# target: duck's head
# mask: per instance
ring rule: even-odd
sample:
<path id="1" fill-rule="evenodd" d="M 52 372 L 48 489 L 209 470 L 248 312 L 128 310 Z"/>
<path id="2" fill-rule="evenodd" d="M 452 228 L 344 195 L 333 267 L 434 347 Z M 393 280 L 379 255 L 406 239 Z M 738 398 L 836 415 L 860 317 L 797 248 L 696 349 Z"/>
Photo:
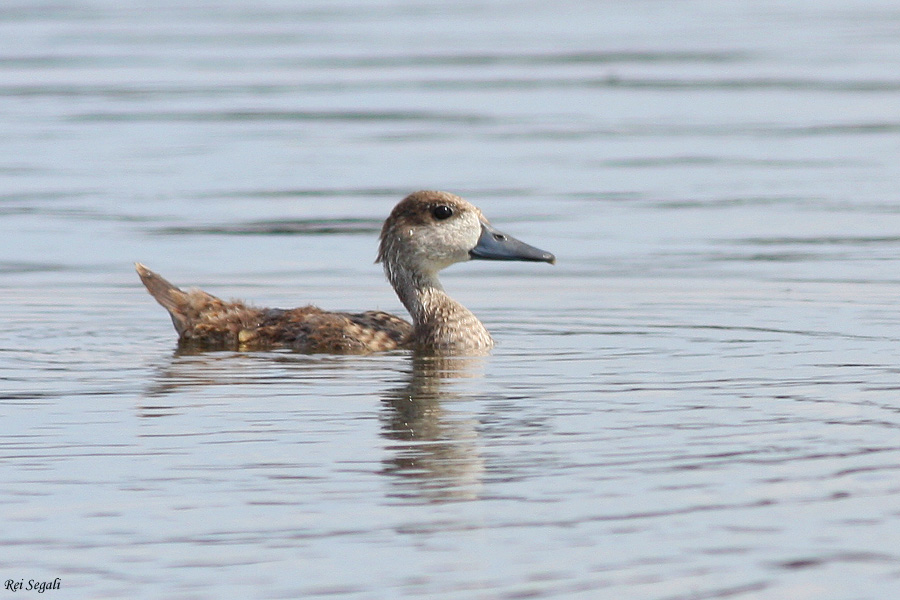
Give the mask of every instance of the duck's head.
<path id="1" fill-rule="evenodd" d="M 398 268 L 432 276 L 452 264 L 474 259 L 555 262 L 554 255 L 526 244 L 493 228 L 478 208 L 454 194 L 437 191 L 419 191 L 408 196 L 396 205 L 382 228 L 377 262 L 383 263 L 389 276 Z"/>

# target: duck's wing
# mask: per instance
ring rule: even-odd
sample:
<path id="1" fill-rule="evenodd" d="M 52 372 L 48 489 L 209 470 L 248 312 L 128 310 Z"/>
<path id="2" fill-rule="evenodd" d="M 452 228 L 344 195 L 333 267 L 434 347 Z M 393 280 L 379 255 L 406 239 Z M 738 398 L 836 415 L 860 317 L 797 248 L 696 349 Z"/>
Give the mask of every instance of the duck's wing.
<path id="1" fill-rule="evenodd" d="M 258 326 L 251 331 L 246 331 L 243 343 L 257 347 L 288 347 L 299 351 L 313 353 L 358 354 L 386 351 L 406 347 L 414 330 L 410 323 L 394 315 L 379 311 L 371 311 L 363 313 L 327 312 L 311 306 L 288 310 L 266 309 Z"/>
<path id="2" fill-rule="evenodd" d="M 360 313 L 329 312 L 310 306 L 290 310 L 258 308 L 234 301 L 227 302 L 200 290 L 194 289 L 183 291 L 138 262 L 136 269 L 142 281 L 150 293 L 169 313 L 179 336 L 179 343 L 190 348 L 248 350 L 284 347 L 311 353 L 364 353 L 384 351 L 405 347 L 410 340 L 413 328 L 410 323 L 394 315 L 379 311 Z"/>

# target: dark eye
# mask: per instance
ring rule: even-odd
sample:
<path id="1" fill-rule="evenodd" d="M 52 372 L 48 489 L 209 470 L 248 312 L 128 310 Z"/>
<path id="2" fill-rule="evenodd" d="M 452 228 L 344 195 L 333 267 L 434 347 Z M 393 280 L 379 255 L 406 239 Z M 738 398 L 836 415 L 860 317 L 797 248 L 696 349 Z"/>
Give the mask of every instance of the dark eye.
<path id="1" fill-rule="evenodd" d="M 453 215 L 453 210 L 450 206 L 444 205 L 438 205 L 432 209 L 432 214 L 436 220 L 445 220 Z"/>

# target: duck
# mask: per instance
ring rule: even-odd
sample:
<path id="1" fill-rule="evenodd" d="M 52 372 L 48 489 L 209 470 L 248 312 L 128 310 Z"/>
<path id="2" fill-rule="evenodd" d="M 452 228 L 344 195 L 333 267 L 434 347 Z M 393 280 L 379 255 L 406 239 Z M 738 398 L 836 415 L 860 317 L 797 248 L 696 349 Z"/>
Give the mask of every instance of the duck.
<path id="1" fill-rule="evenodd" d="M 309 354 L 363 354 L 396 350 L 413 350 L 428 354 L 453 354 L 490 351 L 495 341 L 480 320 L 468 309 L 447 294 L 437 276 L 440 271 L 454 264 L 471 260 L 520 261 L 555 263 L 555 255 L 529 245 L 494 228 L 477 207 L 457 195 L 448 192 L 422 190 L 408 195 L 394 207 L 381 229 L 376 262 L 382 265 L 387 279 L 411 317 L 411 322 L 390 313 L 376 310 L 358 313 L 326 311 L 311 305 L 292 309 L 260 308 L 238 301 L 225 301 L 199 289 L 182 290 L 140 263 L 135 263 L 136 272 L 152 297 L 168 311 L 176 331 L 180 349 L 249 351 L 285 348 Z"/>

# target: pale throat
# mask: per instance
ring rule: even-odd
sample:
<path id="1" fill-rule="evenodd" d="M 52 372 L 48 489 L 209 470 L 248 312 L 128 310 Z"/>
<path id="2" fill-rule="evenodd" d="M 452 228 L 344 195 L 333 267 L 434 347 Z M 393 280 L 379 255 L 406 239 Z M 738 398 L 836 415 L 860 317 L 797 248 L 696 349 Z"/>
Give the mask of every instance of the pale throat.
<path id="1" fill-rule="evenodd" d="M 398 264 L 391 264 L 385 269 L 389 279 L 398 296 L 412 317 L 415 329 L 415 336 L 421 342 L 436 346 L 470 348 L 489 348 L 494 344 L 488 332 L 474 314 L 461 304 L 453 299 L 445 292 L 436 272 L 428 272 L 410 269 Z"/>
<path id="2" fill-rule="evenodd" d="M 431 320 L 442 307 L 452 304 L 458 305 L 445 292 L 436 272 L 429 272 L 417 269 L 412 269 L 402 264 L 396 263 L 387 264 L 385 271 L 392 286 L 403 304 L 409 312 L 416 325 Z"/>

